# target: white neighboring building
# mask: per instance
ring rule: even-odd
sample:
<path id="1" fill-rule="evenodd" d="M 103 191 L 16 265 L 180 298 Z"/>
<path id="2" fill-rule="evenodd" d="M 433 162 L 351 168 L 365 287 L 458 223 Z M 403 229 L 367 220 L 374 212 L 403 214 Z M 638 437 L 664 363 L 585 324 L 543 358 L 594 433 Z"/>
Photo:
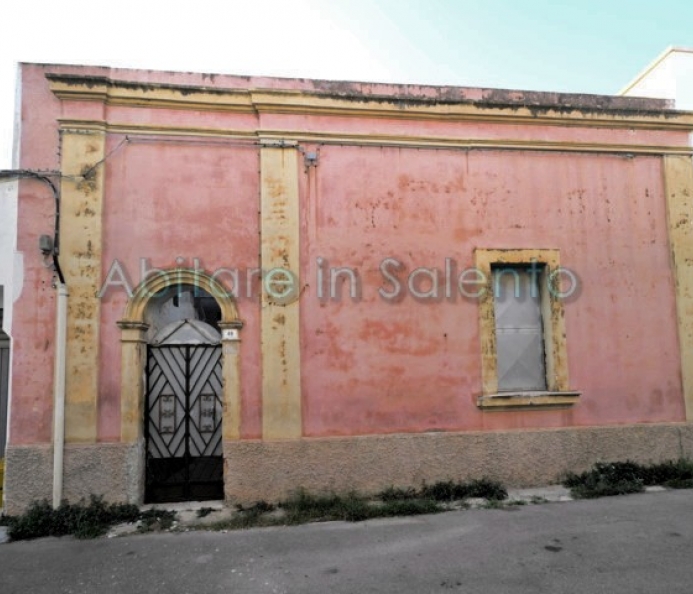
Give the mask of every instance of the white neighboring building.
<path id="1" fill-rule="evenodd" d="M 18 180 L 11 179 L 0 179 L 0 347 L 0 508 L 3 504 L 2 500 L 4 472 L 4 459 L 8 430 L 7 424 L 11 388 L 10 375 L 11 364 L 10 339 L 12 335 L 12 322 L 13 304 L 18 298 L 23 284 L 23 266 L 22 254 L 17 253 Z M 13 168 L 19 163 L 19 130 L 21 125 L 20 112 L 20 97 L 19 84 L 15 100 L 14 134 L 13 155 Z"/>
<path id="2" fill-rule="evenodd" d="M 16 248 L 17 232 L 16 228 L 17 216 L 17 192 L 18 184 L 17 180 L 7 181 L 0 180 L 0 306 L 0 310 L 4 310 L 2 329 L 11 336 L 12 305 L 17 296 L 13 288 L 17 286 L 14 282 L 15 261 L 17 257 Z"/>
<path id="3" fill-rule="evenodd" d="M 2 507 L 2 499 L 3 461 L 7 434 L 6 427 L 9 402 L 10 356 L 10 342 L 7 336 L 11 334 L 12 307 L 15 296 L 15 287 L 20 287 L 14 281 L 14 276 L 16 253 L 17 225 L 17 197 L 18 181 L 0 181 L 0 318 L 2 322 L 0 329 L 0 507 Z"/>
<path id="4" fill-rule="evenodd" d="M 661 54 L 633 80 L 619 92 L 620 95 L 671 99 L 675 101 L 675 108 L 681 110 L 693 110 L 693 48 L 675 47 L 670 47 Z"/>
<path id="5" fill-rule="evenodd" d="M 11 337 L 11 331 L 13 302 L 18 298 L 22 285 L 22 265 L 21 255 L 17 251 L 18 182 L 16 179 L 0 179 L 0 310 L 4 310 L 3 320 L 0 329 Z M 14 136 L 12 150 L 12 167 L 17 167 L 19 162 L 21 118 L 20 112 L 21 100 L 21 87 L 17 83 L 14 110 Z M 19 69 L 17 69 L 17 80 L 19 81 Z"/>

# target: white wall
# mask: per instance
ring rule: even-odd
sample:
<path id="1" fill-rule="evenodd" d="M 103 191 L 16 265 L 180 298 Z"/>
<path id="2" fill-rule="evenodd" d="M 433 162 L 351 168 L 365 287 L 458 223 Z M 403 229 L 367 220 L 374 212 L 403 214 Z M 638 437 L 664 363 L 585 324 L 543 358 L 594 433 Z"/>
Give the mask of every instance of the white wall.
<path id="1" fill-rule="evenodd" d="M 693 51 L 684 53 L 678 52 L 674 55 L 675 64 L 674 68 L 676 83 L 676 93 L 675 97 L 677 109 L 688 110 L 693 110 Z"/>
<path id="2" fill-rule="evenodd" d="M 3 288 L 3 305 L 4 311 L 3 330 L 11 336 L 12 305 L 14 300 L 18 297 L 18 292 L 21 288 L 21 278 L 15 278 L 22 269 L 15 271 L 15 261 L 19 258 L 16 253 L 17 237 L 17 199 L 18 181 L 0 181 L 0 284 Z"/>
<path id="3" fill-rule="evenodd" d="M 3 330 L 11 336 L 13 302 L 18 298 L 21 291 L 23 280 L 23 262 L 22 255 L 16 252 L 17 240 L 17 210 L 18 182 L 10 180 L 0 180 L 0 284 L 3 288 L 2 303 L 4 310 Z M 21 129 L 21 66 L 18 66 L 16 76 L 14 118 L 14 133 L 12 157 L 13 161 L 12 168 L 19 168 Z"/>
<path id="4" fill-rule="evenodd" d="M 621 92 L 622 95 L 631 96 L 662 98 L 674 100 L 676 109 L 685 110 L 693 110 L 693 49 L 685 48 L 671 48 L 656 59 L 654 63 L 644 70 L 634 82 Z"/>
<path id="5" fill-rule="evenodd" d="M 629 96 L 675 99 L 676 93 L 676 84 L 674 70 L 674 64 L 670 53 L 658 63 L 632 86 L 622 94 Z"/>

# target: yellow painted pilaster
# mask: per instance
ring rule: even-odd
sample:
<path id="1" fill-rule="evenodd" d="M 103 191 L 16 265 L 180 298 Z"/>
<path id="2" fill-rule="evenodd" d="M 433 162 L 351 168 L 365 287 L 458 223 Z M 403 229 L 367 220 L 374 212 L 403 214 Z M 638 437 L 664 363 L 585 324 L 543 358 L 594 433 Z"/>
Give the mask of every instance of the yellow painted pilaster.
<path id="1" fill-rule="evenodd" d="M 100 302 L 97 296 L 101 282 L 103 178 L 103 165 L 96 165 L 103 160 L 105 152 L 105 133 L 101 131 L 71 129 L 62 131 L 61 156 L 61 170 L 64 177 L 61 184 L 60 241 L 60 259 L 69 293 L 67 328 L 65 437 L 67 442 L 95 442 L 97 435 L 97 405 L 98 385 Z"/>
<path id="2" fill-rule="evenodd" d="M 223 398 L 223 410 L 222 435 L 224 440 L 236 440 L 240 438 L 241 393 L 240 376 L 240 325 L 237 321 L 230 323 L 219 323 L 222 331 L 222 356 Z"/>
<path id="3" fill-rule="evenodd" d="M 265 277 L 263 289 L 261 325 L 262 397 L 263 439 L 299 438 L 302 434 L 302 422 L 300 376 L 299 305 L 299 231 L 298 152 L 295 147 L 268 146 L 261 147 L 261 264 Z M 273 293 L 266 290 L 269 278 L 279 281 L 273 286 Z M 287 298 L 275 298 L 286 293 Z M 273 271 L 277 271 L 273 277 L 268 277 Z"/>
<path id="4" fill-rule="evenodd" d="M 664 156 L 663 160 L 664 180 L 668 218 L 669 236 L 676 287 L 676 300 L 683 389 L 687 421 L 693 421 L 693 164 L 690 157 L 682 156 Z"/>
<path id="5" fill-rule="evenodd" d="M 126 443 L 137 443 L 143 438 L 144 402 L 144 375 L 146 352 L 146 342 L 145 335 L 148 327 L 145 323 L 131 322 L 119 322 L 118 324 L 121 329 L 121 354 L 122 358 L 121 367 L 121 442 Z"/>

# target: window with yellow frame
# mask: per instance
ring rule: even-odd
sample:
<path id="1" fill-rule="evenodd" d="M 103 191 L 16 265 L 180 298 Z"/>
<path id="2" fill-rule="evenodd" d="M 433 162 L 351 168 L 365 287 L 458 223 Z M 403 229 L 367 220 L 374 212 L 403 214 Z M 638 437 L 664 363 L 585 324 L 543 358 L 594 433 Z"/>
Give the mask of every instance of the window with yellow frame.
<path id="1" fill-rule="evenodd" d="M 482 392 L 477 401 L 479 408 L 501 410 L 507 408 L 526 407 L 547 408 L 571 406 L 577 402 L 580 393 L 569 388 L 568 368 L 563 303 L 567 291 L 562 292 L 561 282 L 564 271 L 560 265 L 560 254 L 558 249 L 475 249 L 475 264 L 484 285 L 478 293 L 482 373 Z"/>

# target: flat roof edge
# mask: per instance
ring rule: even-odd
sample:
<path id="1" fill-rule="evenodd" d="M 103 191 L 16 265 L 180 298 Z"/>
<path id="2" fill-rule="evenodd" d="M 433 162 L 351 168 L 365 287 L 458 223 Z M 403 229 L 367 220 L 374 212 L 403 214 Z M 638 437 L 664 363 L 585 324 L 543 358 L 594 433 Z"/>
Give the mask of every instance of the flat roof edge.
<path id="1" fill-rule="evenodd" d="M 95 85 L 126 88 L 179 90 L 184 93 L 197 92 L 213 93 L 278 91 L 313 94 L 350 100 L 397 101 L 419 104 L 470 104 L 503 107 L 527 107 L 632 112 L 658 112 L 671 110 L 674 104 L 671 100 L 660 98 L 626 97 L 619 95 L 606 95 L 455 86 L 381 83 L 295 78 L 267 77 L 255 77 L 125 69 L 72 65 L 55 65 L 34 64 L 30 65 L 48 71 L 44 73 L 49 79 L 75 85 Z"/>

